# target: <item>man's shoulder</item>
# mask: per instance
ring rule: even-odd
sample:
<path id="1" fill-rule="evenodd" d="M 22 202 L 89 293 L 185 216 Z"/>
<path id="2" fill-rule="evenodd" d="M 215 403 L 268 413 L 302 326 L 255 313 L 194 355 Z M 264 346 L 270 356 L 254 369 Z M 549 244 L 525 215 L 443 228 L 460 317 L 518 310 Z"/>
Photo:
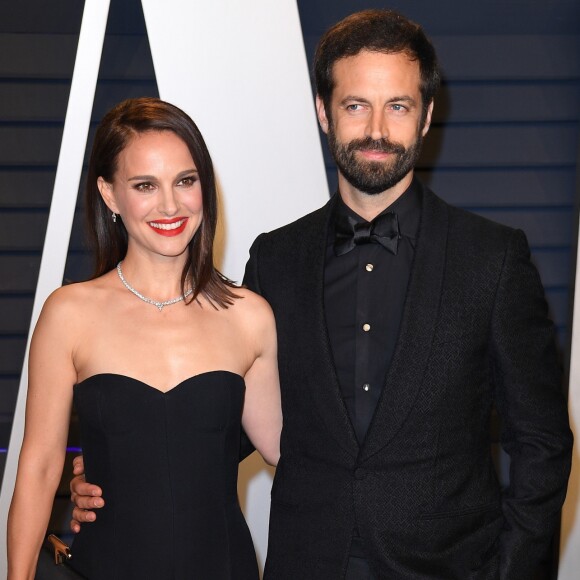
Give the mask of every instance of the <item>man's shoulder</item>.
<path id="1" fill-rule="evenodd" d="M 333 203 L 333 198 L 323 206 L 287 224 L 258 236 L 256 241 L 262 244 L 270 245 L 271 244 L 276 245 L 289 243 L 294 244 L 310 235 L 316 235 L 323 234 L 326 226 Z"/>
<path id="2" fill-rule="evenodd" d="M 288 224 L 258 236 L 250 249 L 250 257 L 247 263 L 243 284 L 262 295 L 266 292 L 265 283 L 270 282 L 278 289 L 284 285 L 283 281 L 290 275 L 290 279 L 299 271 L 303 271 L 305 266 L 312 263 L 312 260 L 321 260 L 324 255 L 324 241 L 327 234 L 327 228 L 334 202 L 334 197 L 324 206 Z"/>
<path id="3" fill-rule="evenodd" d="M 332 201 L 332 199 L 323 206 L 287 224 L 269 232 L 265 235 L 273 238 L 286 236 L 287 235 L 292 235 L 314 225 L 318 225 L 320 222 L 325 220 L 328 214 Z"/>
<path id="4" fill-rule="evenodd" d="M 515 230 L 514 228 L 490 219 L 467 209 L 450 204 L 440 197 L 424 186 L 424 204 L 428 206 L 433 206 L 446 213 L 448 217 L 448 225 L 450 233 L 464 236 L 468 239 L 476 238 L 504 240 L 510 238 L 513 234 Z"/>

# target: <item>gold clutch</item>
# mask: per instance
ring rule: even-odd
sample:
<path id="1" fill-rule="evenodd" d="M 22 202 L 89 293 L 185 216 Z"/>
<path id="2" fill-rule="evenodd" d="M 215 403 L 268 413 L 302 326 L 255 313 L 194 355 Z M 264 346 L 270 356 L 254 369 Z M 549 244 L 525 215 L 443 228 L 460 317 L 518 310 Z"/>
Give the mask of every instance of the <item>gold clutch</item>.
<path id="1" fill-rule="evenodd" d="M 54 552 L 54 556 L 55 564 L 58 565 L 63 564 L 70 560 L 72 556 L 69 546 L 54 534 L 50 534 L 47 538 L 48 541 L 51 545 Z"/>
<path id="2" fill-rule="evenodd" d="M 75 570 L 70 566 L 72 555 L 71 551 L 68 545 L 55 535 L 50 534 L 43 548 L 40 552 L 38 562 L 35 580 L 86 580 L 86 578 Z"/>

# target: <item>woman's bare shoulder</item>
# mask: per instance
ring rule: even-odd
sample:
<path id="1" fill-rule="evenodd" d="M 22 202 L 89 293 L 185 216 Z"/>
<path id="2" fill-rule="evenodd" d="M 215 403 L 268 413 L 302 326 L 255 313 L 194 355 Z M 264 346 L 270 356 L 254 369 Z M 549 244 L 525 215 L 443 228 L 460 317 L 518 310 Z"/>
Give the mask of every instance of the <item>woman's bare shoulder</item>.
<path id="1" fill-rule="evenodd" d="M 234 311 L 237 311 L 237 314 L 244 316 L 258 316 L 263 317 L 268 320 L 273 317 L 272 309 L 268 303 L 263 297 L 248 289 L 240 287 L 235 289 L 236 298 L 232 307 Z"/>
<path id="2" fill-rule="evenodd" d="M 57 289 L 51 293 L 45 302 L 42 311 L 42 316 L 74 317 L 81 312 L 86 313 L 94 309 L 98 309 L 102 307 L 102 303 L 106 298 L 108 284 L 107 275 L 97 278 L 89 281 L 67 284 Z"/>
<path id="3" fill-rule="evenodd" d="M 242 334 L 247 344 L 251 344 L 256 352 L 262 352 L 266 345 L 275 343 L 276 339 L 276 325 L 272 309 L 266 300 L 259 295 L 245 288 L 236 288 L 235 292 L 238 297 L 228 309 L 231 312 L 232 320 L 237 326 Z"/>

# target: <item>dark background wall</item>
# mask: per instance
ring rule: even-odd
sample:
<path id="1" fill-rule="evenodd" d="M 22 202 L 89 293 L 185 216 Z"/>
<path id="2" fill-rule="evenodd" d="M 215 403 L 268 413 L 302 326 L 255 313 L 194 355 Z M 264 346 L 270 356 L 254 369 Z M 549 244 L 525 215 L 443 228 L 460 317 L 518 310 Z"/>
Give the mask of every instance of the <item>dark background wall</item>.
<path id="1" fill-rule="evenodd" d="M 496 220 L 525 230 L 543 280 L 565 360 L 567 346 L 576 237 L 576 203 L 580 124 L 580 2 L 576 0 L 463 0 L 368 2 L 349 0 L 297 0 L 309 63 L 318 38 L 329 25 L 361 8 L 392 7 L 422 24 L 437 48 L 444 73 L 444 85 L 436 100 L 434 121 L 417 172 L 442 198 Z M 0 3 L 0 449 L 7 446 L 35 290 L 83 8 L 80 0 L 24 0 Z M 112 0 L 93 117 L 93 126 L 111 105 L 130 96 L 158 94 L 139 0 Z M 64 278 L 77 281 L 88 275 L 91 266 L 83 249 L 80 200 Z M 334 166 L 326 152 L 328 179 L 332 191 L 336 183 Z M 59 513 L 51 526 L 61 528 L 66 517 Z M 74 423 L 69 444 L 79 446 Z M 66 487 L 62 486 L 60 504 L 66 504 Z M 0 473 L 6 456 L 0 451 Z M 195 22 L 186 24 L 195 35 Z"/>
<path id="2" fill-rule="evenodd" d="M 35 292 L 64 123 L 84 2 L 76 0 L 24 0 L 0 3 L 0 474 L 3 472 Z M 87 158 L 96 123 L 111 106 L 126 98 L 146 95 L 158 96 L 156 83 L 140 0 L 112 0 L 86 153 Z M 78 281 L 90 276 L 91 262 L 84 248 L 82 220 L 83 201 L 79 194 L 65 273 L 65 281 Z M 69 448 L 63 480 L 58 492 L 50 528 L 65 537 L 68 529 L 68 484 L 71 462 L 80 445 L 76 420 L 73 414 L 69 439 Z"/>

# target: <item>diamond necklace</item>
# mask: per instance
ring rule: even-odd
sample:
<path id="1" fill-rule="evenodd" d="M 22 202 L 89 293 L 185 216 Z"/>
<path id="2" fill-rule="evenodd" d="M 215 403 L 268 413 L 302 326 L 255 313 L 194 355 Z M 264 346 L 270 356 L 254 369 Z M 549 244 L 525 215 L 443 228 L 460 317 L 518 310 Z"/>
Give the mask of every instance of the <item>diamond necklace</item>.
<path id="1" fill-rule="evenodd" d="M 152 305 L 156 306 L 159 310 L 161 312 L 164 306 L 168 306 L 182 301 L 193 293 L 193 289 L 190 289 L 185 292 L 185 294 L 173 299 L 160 302 L 146 297 L 140 293 L 129 284 L 124 277 L 122 271 L 121 267 L 122 261 L 117 264 L 117 272 L 120 279 L 124 286 L 132 293 L 140 299 L 145 302 Z"/>

